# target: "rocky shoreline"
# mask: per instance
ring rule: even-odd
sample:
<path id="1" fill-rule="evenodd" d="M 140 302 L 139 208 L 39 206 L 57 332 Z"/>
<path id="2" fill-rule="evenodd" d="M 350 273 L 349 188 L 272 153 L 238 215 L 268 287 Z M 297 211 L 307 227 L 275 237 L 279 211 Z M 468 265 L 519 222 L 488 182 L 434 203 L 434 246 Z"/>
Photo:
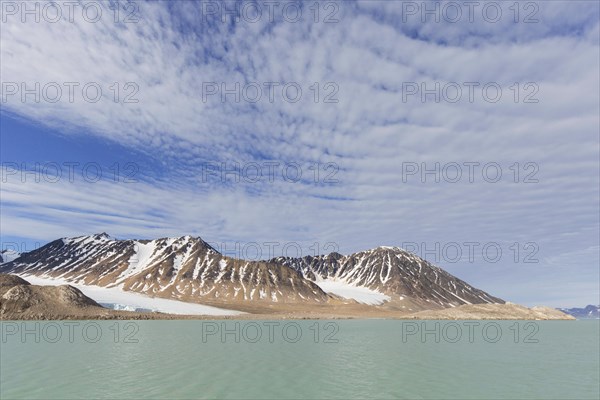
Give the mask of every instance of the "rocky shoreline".
<path id="1" fill-rule="evenodd" d="M 71 285 L 49 286 L 41 286 L 33 285 L 18 276 L 0 273 L 0 320 L 220 320 L 225 319 L 250 320 L 323 319 L 366 319 L 445 320 L 574 320 L 575 318 L 560 311 L 546 307 L 537 307 L 529 308 L 512 303 L 500 304 L 474 304 L 434 310 L 426 310 L 412 313 L 385 307 L 356 304 L 337 304 L 316 306 L 304 306 L 282 305 L 256 308 L 245 306 L 245 314 L 235 315 L 180 315 L 152 312 L 117 311 L 103 307 Z"/>

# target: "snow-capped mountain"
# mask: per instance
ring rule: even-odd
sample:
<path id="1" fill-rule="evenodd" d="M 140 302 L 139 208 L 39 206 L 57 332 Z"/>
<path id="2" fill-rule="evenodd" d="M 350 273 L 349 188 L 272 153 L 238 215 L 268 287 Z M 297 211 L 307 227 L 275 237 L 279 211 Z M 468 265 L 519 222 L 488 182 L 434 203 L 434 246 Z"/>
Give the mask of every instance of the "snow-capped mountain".
<path id="1" fill-rule="evenodd" d="M 323 288 L 331 287 L 343 296 L 344 290 L 352 290 L 352 288 L 362 288 L 389 298 L 385 300 L 403 300 L 407 298 L 416 303 L 426 307 L 434 306 L 449 307 L 465 304 L 492 303 L 505 303 L 503 301 L 469 285 L 438 267 L 415 255 L 397 247 L 379 247 L 375 249 L 360 252 L 347 256 L 336 253 L 322 256 L 297 258 L 280 257 L 270 261 L 291 267 L 301 273 L 305 278 L 314 282 Z"/>
<path id="2" fill-rule="evenodd" d="M 386 303 L 386 306 L 411 310 L 451 307 L 464 304 L 500 303 L 504 301 L 475 288 L 415 255 L 398 248 L 382 247 L 345 256 L 335 253 L 315 257 L 291 258 L 280 257 L 267 261 L 245 261 L 224 256 L 200 238 L 189 236 L 151 240 L 116 240 L 104 234 L 59 239 L 0 266 L 0 272 L 11 273 L 58 279 L 80 285 L 94 285 L 184 301 L 229 303 L 234 302 L 299 303 L 357 302 L 374 305 Z"/>
<path id="3" fill-rule="evenodd" d="M 565 313 L 573 316 L 578 319 L 600 319 L 600 305 L 589 305 L 584 308 L 559 308 L 557 309 Z"/>
<path id="4" fill-rule="evenodd" d="M 11 262 L 17 258 L 22 254 L 18 252 L 11 249 L 7 249 L 5 250 L 0 251 L 0 264 L 5 263 Z"/>
<path id="5" fill-rule="evenodd" d="M 59 239 L 1 266 L 0 271 L 21 274 L 60 278 L 74 283 L 107 287 L 119 287 L 124 290 L 142 293 L 149 295 L 189 301 L 204 299 L 215 301 L 247 301 L 290 302 L 304 301 L 311 302 L 326 302 L 330 297 L 316 285 L 291 268 L 267 262 L 250 262 L 223 256 L 200 238 L 189 236 L 151 240 L 116 240 L 105 234 Z"/>

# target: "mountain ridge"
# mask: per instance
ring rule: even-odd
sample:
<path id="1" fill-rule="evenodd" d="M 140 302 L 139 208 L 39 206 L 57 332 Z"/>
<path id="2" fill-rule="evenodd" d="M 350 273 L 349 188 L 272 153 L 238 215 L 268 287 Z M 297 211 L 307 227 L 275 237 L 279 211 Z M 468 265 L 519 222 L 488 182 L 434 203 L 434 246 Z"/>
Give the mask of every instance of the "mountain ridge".
<path id="1" fill-rule="evenodd" d="M 298 258 L 280 257 L 262 261 L 248 261 L 222 255 L 200 237 L 186 236 L 148 240 L 116 239 L 103 232 L 99 234 L 58 239 L 0 266 L 0 272 L 35 275 L 65 279 L 74 283 L 119 288 L 148 295 L 194 302 L 205 301 L 230 302 L 297 303 L 321 304 L 357 302 L 376 306 L 383 305 L 409 311 L 453 307 L 468 304 L 503 304 L 503 300 L 474 287 L 423 259 L 398 247 L 384 246 L 347 255 L 334 252 L 326 255 L 308 256 Z"/>
<path id="2" fill-rule="evenodd" d="M 362 251 L 346 256 L 336 253 L 319 256 L 307 256 L 299 258 L 279 257 L 271 260 L 291 267 L 302 273 L 305 278 L 317 282 L 321 280 L 341 280 L 352 285 L 366 287 L 402 301 L 406 297 L 423 299 L 425 302 L 438 304 L 442 307 L 452 307 L 464 304 L 493 303 L 504 303 L 504 301 L 472 286 L 442 269 L 419 257 L 399 247 L 381 246 L 374 249 Z"/>
<path id="3" fill-rule="evenodd" d="M 116 240 L 105 234 L 92 235 L 57 239 L 10 262 L 0 265 L 1 272 L 41 275 L 64 279 L 82 284 L 109 287 L 119 287 L 124 290 L 155 296 L 185 300 L 197 298 L 209 298 L 215 300 L 270 300 L 274 302 L 290 302 L 303 300 L 317 302 L 326 302 L 329 296 L 317 286 L 305 280 L 291 268 L 280 268 L 263 261 L 244 261 L 224 256 L 200 238 L 187 236 L 149 240 Z"/>
<path id="4" fill-rule="evenodd" d="M 600 319 L 600 305 L 594 305 L 590 304 L 582 308 L 575 307 L 571 308 L 556 308 L 564 313 L 568 314 L 578 319 Z"/>

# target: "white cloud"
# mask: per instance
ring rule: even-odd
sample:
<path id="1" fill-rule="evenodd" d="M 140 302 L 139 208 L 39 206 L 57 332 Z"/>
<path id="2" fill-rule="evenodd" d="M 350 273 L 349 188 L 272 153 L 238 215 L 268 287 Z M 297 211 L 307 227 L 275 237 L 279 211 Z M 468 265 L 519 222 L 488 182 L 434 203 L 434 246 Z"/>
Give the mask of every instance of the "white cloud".
<path id="1" fill-rule="evenodd" d="M 50 125 L 59 131 L 107 138 L 173 166 L 171 181 L 132 184 L 2 183 L 2 234 L 40 239 L 105 230 L 114 235 L 151 237 L 195 233 L 210 240 L 336 242 L 344 252 L 406 241 L 537 241 L 547 257 L 588 248 L 598 239 L 598 161 L 599 55 L 597 7 L 590 2 L 540 2 L 539 24 L 485 23 L 421 23 L 413 19 L 403 25 L 400 2 L 364 2 L 341 5 L 339 24 L 243 22 L 236 26 L 203 20 L 189 1 L 165 7 L 165 2 L 140 3 L 140 23 L 116 24 L 108 17 L 93 25 L 79 19 L 74 23 L 22 23 L 13 19 L 1 25 L 2 82 L 61 82 L 99 82 L 106 97 L 97 103 L 63 100 L 57 103 L 21 103 L 16 95 L 3 104 L 3 117 L 12 114 Z M 280 180 L 272 184 L 207 185 L 197 180 L 202 161 L 253 161 L 265 158 L 297 163 L 334 162 L 340 166 L 337 185 L 290 184 Z M 415 180 L 402 183 L 402 163 L 500 162 L 507 180 L 492 185 L 479 178 L 472 184 L 422 184 Z M 305 94 L 297 104 L 281 100 L 238 103 L 202 100 L 202 82 L 226 82 L 230 87 L 237 81 L 243 85 L 253 82 L 298 82 Z M 491 104 L 478 95 L 473 103 L 421 102 L 415 97 L 402 101 L 403 82 L 424 82 L 430 87 L 436 82 L 498 82 L 504 90 L 501 101 Z M 539 184 L 511 184 L 511 164 L 531 162 L 539 165 Z M 110 84 L 119 83 L 134 82 L 139 86 L 138 103 L 118 104 L 111 99 Z M 322 100 L 327 82 L 338 84 L 338 104 L 314 103 L 309 86 L 318 81 Z M 510 86 L 518 81 L 521 97 L 528 93 L 522 85 L 532 81 L 538 85 L 537 104 L 514 103 Z M 483 267 L 468 273 L 485 288 L 492 284 Z M 567 239 L 560 235 L 566 231 L 581 233 Z M 507 272 L 522 267 L 506 264 Z"/>

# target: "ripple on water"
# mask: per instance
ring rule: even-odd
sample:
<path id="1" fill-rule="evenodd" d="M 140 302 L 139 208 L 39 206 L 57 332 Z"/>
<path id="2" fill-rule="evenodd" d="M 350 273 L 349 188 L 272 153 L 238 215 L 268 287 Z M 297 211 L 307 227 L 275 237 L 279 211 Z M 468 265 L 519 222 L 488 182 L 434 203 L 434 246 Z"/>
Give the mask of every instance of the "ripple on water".
<path id="1" fill-rule="evenodd" d="M 323 343 L 323 336 L 316 344 L 310 328 L 315 321 L 298 321 L 304 334 L 297 343 L 288 342 L 276 335 L 272 344 L 266 335 L 256 343 L 236 342 L 231 334 L 223 344 L 218 334 L 202 341 L 202 321 L 137 321 L 136 343 L 123 343 L 123 334 L 115 344 L 110 328 L 115 321 L 98 321 L 105 335 L 96 343 L 89 343 L 80 338 L 72 343 L 64 340 L 54 343 L 22 342 L 11 337 L 2 346 L 0 354 L 0 398 L 156 398 L 306 398 L 486 398 L 493 397 L 598 399 L 599 349 L 599 328 L 596 322 L 539 322 L 538 343 L 515 343 L 509 335 L 497 343 L 460 341 L 456 343 L 414 340 L 402 342 L 402 321 L 338 321 L 337 343 Z M 511 321 L 501 323 L 504 332 L 509 332 Z"/>

